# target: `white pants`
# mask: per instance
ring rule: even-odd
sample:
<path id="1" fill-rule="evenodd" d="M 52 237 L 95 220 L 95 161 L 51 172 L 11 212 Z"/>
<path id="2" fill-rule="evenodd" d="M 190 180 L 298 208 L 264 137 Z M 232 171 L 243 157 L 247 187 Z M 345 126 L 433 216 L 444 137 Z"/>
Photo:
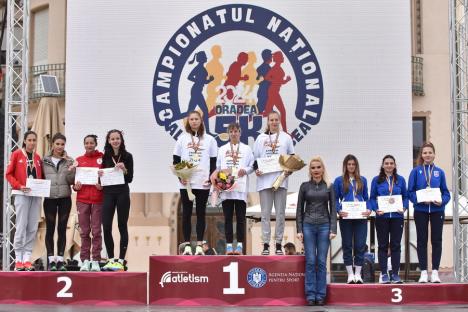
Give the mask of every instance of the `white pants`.
<path id="1" fill-rule="evenodd" d="M 284 231 L 285 223 L 285 213 L 286 205 L 287 189 L 280 187 L 275 192 L 272 188 L 261 190 L 259 193 L 260 198 L 261 214 L 262 236 L 263 243 L 270 243 L 271 232 L 271 228 L 270 224 L 272 208 L 274 202 L 276 220 L 275 233 L 275 241 L 280 244 L 282 243 Z"/>
<path id="2" fill-rule="evenodd" d="M 14 201 L 14 205 L 16 209 L 16 230 L 14 240 L 14 248 L 16 259 L 22 259 L 23 255 L 26 254 L 30 255 L 33 249 L 38 227 L 38 223 L 40 215 L 40 209 L 41 197 L 32 197 L 20 195 L 15 195 Z"/>

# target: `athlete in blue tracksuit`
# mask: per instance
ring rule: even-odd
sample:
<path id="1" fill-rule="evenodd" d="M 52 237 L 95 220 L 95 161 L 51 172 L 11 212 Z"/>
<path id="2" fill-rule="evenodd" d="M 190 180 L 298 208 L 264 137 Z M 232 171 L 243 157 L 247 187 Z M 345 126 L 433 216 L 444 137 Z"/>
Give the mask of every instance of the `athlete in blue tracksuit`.
<path id="1" fill-rule="evenodd" d="M 424 283 L 428 282 L 427 267 L 428 224 L 431 223 L 432 266 L 432 270 L 431 281 L 435 283 L 441 283 L 438 274 L 442 250 L 442 235 L 445 205 L 450 201 L 450 194 L 446 184 L 446 179 L 444 171 L 438 167 L 434 165 L 435 151 L 434 146 L 430 143 L 426 143 L 421 147 L 418 159 L 418 164 L 411 172 L 408 181 L 408 188 L 409 198 L 413 204 L 414 210 L 414 217 L 417 235 L 417 250 L 421 274 L 419 282 Z M 441 201 L 425 202 L 418 203 L 416 191 L 425 189 L 426 188 L 436 188 L 440 189 L 441 195 Z"/>
<path id="2" fill-rule="evenodd" d="M 352 202 L 356 201 L 363 202 L 368 202 L 368 190 L 366 177 L 360 176 L 359 164 L 357 158 L 353 155 L 347 155 L 343 161 L 342 176 L 337 177 L 333 184 L 335 189 L 336 207 L 340 217 L 339 221 L 342 240 L 343 259 L 348 275 L 347 284 L 357 283 L 359 284 L 363 283 L 361 275 L 361 270 L 364 263 L 364 254 L 366 250 L 367 230 L 367 217 L 371 212 L 370 208 L 362 214 L 362 219 L 345 219 L 347 216 L 347 212 L 342 211 L 342 202 Z M 354 259 L 353 256 L 353 245 L 354 247 Z"/>
<path id="3" fill-rule="evenodd" d="M 392 155 L 386 155 L 383 159 L 379 176 L 374 177 L 371 184 L 370 205 L 376 213 L 376 219 L 375 226 L 377 234 L 378 244 L 378 259 L 381 270 L 381 274 L 380 283 L 389 284 L 390 280 L 394 283 L 402 283 L 398 274 L 400 266 L 401 248 L 401 240 L 403 231 L 404 217 L 404 212 L 408 207 L 408 199 L 405 179 L 401 176 L 397 174 L 395 159 Z M 391 195 L 401 195 L 403 206 L 399 212 L 385 213 L 379 209 L 377 197 L 382 196 L 388 196 Z M 391 252 L 392 274 L 391 279 L 387 273 L 387 257 L 389 244 Z"/>

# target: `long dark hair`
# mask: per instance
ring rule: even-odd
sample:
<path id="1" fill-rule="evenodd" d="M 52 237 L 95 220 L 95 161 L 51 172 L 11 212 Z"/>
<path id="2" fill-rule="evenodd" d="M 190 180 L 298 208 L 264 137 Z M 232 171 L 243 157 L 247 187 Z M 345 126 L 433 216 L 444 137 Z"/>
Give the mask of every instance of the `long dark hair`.
<path id="1" fill-rule="evenodd" d="M 350 154 L 349 154 L 347 155 L 346 155 L 343 161 L 343 166 L 342 171 L 343 175 L 343 188 L 345 193 L 349 192 L 350 182 L 350 176 L 347 169 L 347 163 L 352 160 L 355 162 L 356 166 L 355 172 L 354 173 L 354 177 L 356 181 L 356 189 L 357 193 L 358 193 L 362 192 L 363 186 L 363 185 L 360 174 L 359 163 L 357 159 L 354 155 Z"/>
<path id="2" fill-rule="evenodd" d="M 424 161 L 422 157 L 422 152 L 425 147 L 427 147 L 432 148 L 432 149 L 435 155 L 435 149 L 434 145 L 430 142 L 426 142 L 420 147 L 417 160 L 417 164 L 419 165 L 423 165 L 424 163 Z"/>
<path id="3" fill-rule="evenodd" d="M 394 182 L 395 184 L 397 177 L 397 173 L 396 162 L 395 158 L 391 155 L 385 155 L 382 160 L 382 165 L 381 163 L 380 171 L 377 182 L 380 183 L 384 182 L 386 179 L 386 175 L 383 166 L 385 159 L 389 158 L 393 160 L 395 164 L 395 167 L 392 173 L 393 184 Z"/>
<path id="4" fill-rule="evenodd" d="M 121 130 L 113 129 L 114 130 L 109 130 L 106 136 L 106 140 L 104 148 L 104 156 L 107 157 L 111 158 L 114 154 L 114 153 L 113 149 L 109 142 L 110 135 L 113 133 L 117 133 L 120 135 L 121 141 L 121 145 L 119 146 L 119 150 L 118 154 L 125 158 L 127 154 L 126 147 L 125 149 L 125 144 L 123 134 Z"/>
<path id="5" fill-rule="evenodd" d="M 187 118 L 185 124 L 185 129 L 187 133 L 198 134 L 199 137 L 203 136 L 205 132 L 205 128 L 202 115 L 201 114 L 199 111 L 192 111 L 187 114 Z M 200 126 L 197 132 L 198 133 L 193 133 L 189 123 L 189 117 L 193 114 L 197 114 L 199 117 L 201 121 Z"/>
<path id="6" fill-rule="evenodd" d="M 35 131 L 29 130 L 25 132 L 23 136 L 22 148 L 25 148 L 26 146 L 25 142 L 28 136 L 32 134 L 33 135 L 37 138 L 37 133 L 33 132 Z"/>

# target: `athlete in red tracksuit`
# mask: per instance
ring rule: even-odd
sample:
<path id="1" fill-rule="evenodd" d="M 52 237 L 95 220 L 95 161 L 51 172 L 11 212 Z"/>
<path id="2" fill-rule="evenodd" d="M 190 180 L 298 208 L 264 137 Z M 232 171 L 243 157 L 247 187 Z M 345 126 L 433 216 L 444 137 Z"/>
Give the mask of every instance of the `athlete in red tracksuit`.
<path id="1" fill-rule="evenodd" d="M 14 204 L 16 211 L 16 229 L 14 239 L 14 248 L 16 260 L 15 267 L 15 271 L 33 271 L 34 268 L 31 262 L 31 255 L 36 237 L 40 213 L 41 198 L 17 194 L 14 198 Z M 30 190 L 26 185 L 27 178 L 39 179 L 43 179 L 43 175 L 42 162 L 40 156 L 35 151 L 37 140 L 37 135 L 32 131 L 27 131 L 24 135 L 22 148 L 12 153 L 6 172 L 5 177 L 14 190 L 22 192 L 22 194 L 27 194 Z"/>
<path id="2" fill-rule="evenodd" d="M 82 184 L 77 180 L 73 188 L 77 193 L 77 207 L 79 223 L 81 229 L 80 234 L 82 243 L 80 257 L 82 262 L 81 271 L 100 271 L 99 261 L 101 260 L 102 240 L 101 232 L 102 216 L 102 200 L 103 202 L 102 186 L 98 183 L 95 185 L 86 185 Z M 83 156 L 77 157 L 75 166 L 79 167 L 90 167 L 101 168 L 103 153 L 96 150 L 97 142 L 97 135 L 87 135 L 84 139 L 84 145 L 86 152 Z M 92 258 L 90 254 L 91 248 L 91 242 L 90 233 L 92 233 Z"/>

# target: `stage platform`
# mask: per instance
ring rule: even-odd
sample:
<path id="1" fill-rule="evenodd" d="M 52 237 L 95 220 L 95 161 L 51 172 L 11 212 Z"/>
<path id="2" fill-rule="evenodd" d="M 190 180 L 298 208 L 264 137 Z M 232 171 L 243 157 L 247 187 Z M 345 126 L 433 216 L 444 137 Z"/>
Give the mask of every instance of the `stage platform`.
<path id="1" fill-rule="evenodd" d="M 147 305 L 147 273 L 109 272 L 41 272 L 0 272 L 0 304 L 69 304 L 92 305 Z"/>
<path id="2" fill-rule="evenodd" d="M 304 291 L 304 256 L 152 256 L 150 260 L 150 273 L 112 272 L 0 272 L 0 304 L 32 304 L 114 306 L 142 305 L 183 307 L 222 306 L 305 306 Z M 335 283 L 328 285 L 327 305 L 352 307 L 365 306 L 449 305 L 453 304 L 468 305 L 468 284 L 443 283 L 439 284 L 394 284 L 384 285 L 374 284 L 352 285 Z"/>

